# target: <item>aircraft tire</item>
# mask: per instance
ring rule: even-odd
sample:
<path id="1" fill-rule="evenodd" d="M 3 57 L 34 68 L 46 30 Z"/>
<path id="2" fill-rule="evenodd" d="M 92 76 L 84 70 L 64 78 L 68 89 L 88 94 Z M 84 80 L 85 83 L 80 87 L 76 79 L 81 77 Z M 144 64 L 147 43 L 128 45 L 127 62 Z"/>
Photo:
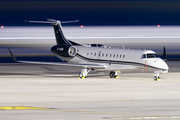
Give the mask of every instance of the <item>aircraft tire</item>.
<path id="1" fill-rule="evenodd" d="M 112 78 L 115 78 L 115 72 L 111 71 L 109 75 L 111 79 Z"/>
<path id="2" fill-rule="evenodd" d="M 157 81 L 161 80 L 160 79 L 160 77 L 158 76 L 154 76 L 154 80 Z"/>
<path id="3" fill-rule="evenodd" d="M 157 81 L 157 76 L 154 76 L 154 80 Z"/>

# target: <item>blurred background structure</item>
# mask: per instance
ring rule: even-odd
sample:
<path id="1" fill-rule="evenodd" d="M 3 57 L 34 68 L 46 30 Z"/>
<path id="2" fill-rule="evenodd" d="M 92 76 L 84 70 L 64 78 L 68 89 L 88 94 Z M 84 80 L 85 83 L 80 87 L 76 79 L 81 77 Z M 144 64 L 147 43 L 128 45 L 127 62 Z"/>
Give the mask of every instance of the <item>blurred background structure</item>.
<path id="1" fill-rule="evenodd" d="M 9 55 L 7 48 L 11 48 L 15 55 L 29 59 L 34 59 L 35 56 L 37 60 L 56 61 L 60 61 L 54 57 L 50 51 L 50 48 L 55 44 L 55 40 L 53 30 L 51 26 L 46 24 L 35 24 L 24 22 L 24 20 L 45 20 L 48 18 L 60 20 L 62 21 L 79 19 L 81 22 L 68 24 L 63 24 L 64 31 L 67 38 L 82 44 L 93 43 L 100 43 L 109 46 L 118 47 L 122 48 L 123 46 L 127 49 L 151 49 L 161 55 L 164 47 L 167 49 L 168 60 L 179 60 L 179 51 L 180 25 L 180 15 L 179 17 L 180 9 L 180 2 L 176 0 L 158 0 L 154 1 L 150 0 L 91 0 L 82 1 L 68 0 L 63 1 L 55 0 L 17 0 L 16 2 L 9 0 L 0 0 L 0 14 L 1 18 L 0 25 L 1 25 L 0 32 L 0 62 L 13 62 Z"/>
<path id="2" fill-rule="evenodd" d="M 69 20 L 80 19 L 80 24 L 89 25 L 147 25 L 180 25 L 180 15 L 179 17 L 180 9 L 180 4 L 179 0 L 85 0 L 87 1 L 81 0 L 78 1 L 74 0 L 18 0 L 14 1 L 10 0 L 1 0 L 0 2 L 1 8 L 0 6 L 1 25 L 8 26 L 32 26 L 28 24 L 21 21 L 26 20 L 44 20 L 48 18 L 57 19 L 64 21 Z M 76 24 L 79 25 L 79 23 Z"/>

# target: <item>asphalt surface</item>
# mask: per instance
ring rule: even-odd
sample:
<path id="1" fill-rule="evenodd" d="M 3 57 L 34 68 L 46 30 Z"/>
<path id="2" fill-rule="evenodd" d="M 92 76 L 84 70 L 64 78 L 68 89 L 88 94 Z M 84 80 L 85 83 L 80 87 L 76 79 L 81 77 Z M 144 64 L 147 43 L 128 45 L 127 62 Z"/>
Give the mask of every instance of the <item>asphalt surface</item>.
<path id="1" fill-rule="evenodd" d="M 108 76 L 96 74 L 89 74 L 88 79 L 78 79 L 77 75 L 70 72 L 67 74 L 61 74 L 61 72 L 57 74 L 0 74 L 0 118 L 3 120 L 12 120 L 16 119 L 21 120 L 43 120 L 57 120 L 61 119 L 66 120 L 109 120 L 113 119 L 130 120 L 138 119 L 154 120 L 152 119 L 161 120 L 173 120 L 180 119 L 180 113 L 179 115 L 180 107 L 180 85 L 179 72 L 174 73 L 162 74 L 160 81 L 153 81 L 153 73 L 125 73 L 120 75 L 120 78 L 116 79 L 110 79 Z"/>

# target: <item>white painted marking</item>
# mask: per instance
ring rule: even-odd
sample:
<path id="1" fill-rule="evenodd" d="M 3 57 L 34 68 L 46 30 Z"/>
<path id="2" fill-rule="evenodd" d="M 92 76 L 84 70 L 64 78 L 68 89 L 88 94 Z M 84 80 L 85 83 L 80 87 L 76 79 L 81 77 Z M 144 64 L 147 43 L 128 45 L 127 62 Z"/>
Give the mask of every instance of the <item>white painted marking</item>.
<path id="1" fill-rule="evenodd" d="M 156 116 L 158 117 L 141 117 L 127 118 L 114 118 L 112 119 L 116 119 L 129 120 L 148 120 L 161 119 L 180 119 L 180 116 L 158 116 L 160 117 Z"/>

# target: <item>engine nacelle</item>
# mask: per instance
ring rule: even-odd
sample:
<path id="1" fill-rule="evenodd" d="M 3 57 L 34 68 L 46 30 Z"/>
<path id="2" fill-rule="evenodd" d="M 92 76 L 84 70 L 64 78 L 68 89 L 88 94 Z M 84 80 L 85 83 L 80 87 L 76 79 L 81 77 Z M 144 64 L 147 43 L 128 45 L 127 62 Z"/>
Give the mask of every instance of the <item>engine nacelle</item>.
<path id="1" fill-rule="evenodd" d="M 65 45 L 57 45 L 55 46 L 54 46 L 51 48 L 51 52 L 57 55 L 59 55 L 65 57 L 74 57 L 77 53 L 77 48 L 75 46 Z"/>

